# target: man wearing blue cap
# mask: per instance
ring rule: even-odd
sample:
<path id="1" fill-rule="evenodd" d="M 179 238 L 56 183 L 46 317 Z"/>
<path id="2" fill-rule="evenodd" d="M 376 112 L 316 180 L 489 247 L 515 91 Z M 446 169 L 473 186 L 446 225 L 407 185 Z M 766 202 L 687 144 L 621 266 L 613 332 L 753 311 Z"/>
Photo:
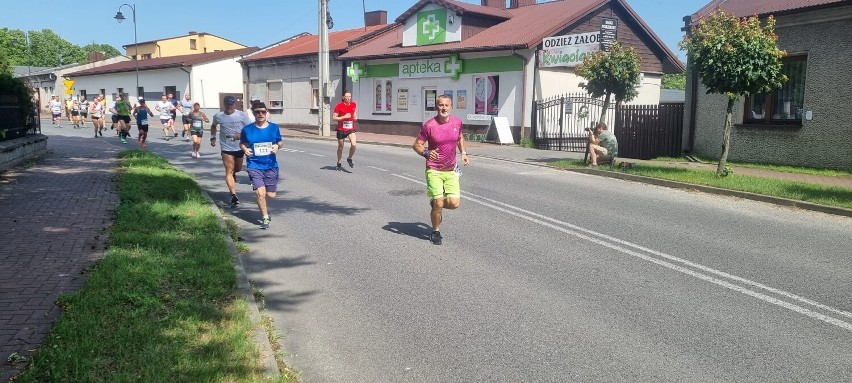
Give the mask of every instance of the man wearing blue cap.
<path id="1" fill-rule="evenodd" d="M 244 154 L 243 150 L 239 146 L 241 134 L 244 127 L 253 123 L 253 119 L 249 117 L 246 113 L 236 109 L 236 99 L 232 96 L 226 96 L 223 101 L 224 107 L 224 111 L 216 113 L 213 117 L 211 128 L 211 146 L 215 146 L 218 140 L 220 142 L 221 154 L 222 159 L 225 170 L 225 180 L 231 196 L 231 202 L 232 207 L 236 207 L 240 203 L 235 190 L 236 180 L 235 173 L 242 169 Z M 217 132 L 220 125 L 221 130 L 217 139 Z"/>

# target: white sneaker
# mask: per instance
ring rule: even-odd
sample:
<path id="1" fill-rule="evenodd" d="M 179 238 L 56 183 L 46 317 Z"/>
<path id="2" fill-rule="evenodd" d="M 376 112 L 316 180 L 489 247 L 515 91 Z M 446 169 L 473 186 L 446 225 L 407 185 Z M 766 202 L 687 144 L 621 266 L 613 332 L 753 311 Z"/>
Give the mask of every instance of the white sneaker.
<path id="1" fill-rule="evenodd" d="M 192 151 L 194 152 L 191 152 L 191 156 L 192 158 L 196 158 L 196 152 Z"/>
<path id="2" fill-rule="evenodd" d="M 195 154 L 196 158 L 200 158 L 201 156 L 200 152 L 196 152 Z"/>

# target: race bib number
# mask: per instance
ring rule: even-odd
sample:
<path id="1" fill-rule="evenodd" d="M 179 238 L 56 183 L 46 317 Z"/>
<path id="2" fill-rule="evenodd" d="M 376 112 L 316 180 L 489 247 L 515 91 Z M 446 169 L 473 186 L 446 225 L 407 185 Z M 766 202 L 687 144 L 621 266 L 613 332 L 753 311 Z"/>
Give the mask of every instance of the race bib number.
<path id="1" fill-rule="evenodd" d="M 202 127 L 202 121 L 198 120 L 193 120 L 192 123 L 192 128 L 197 129 L 201 129 Z"/>
<path id="2" fill-rule="evenodd" d="M 261 143 L 255 143 L 254 145 L 253 154 L 256 156 L 267 156 L 271 154 L 271 150 L 272 144 L 271 142 L 265 142 Z"/>
<path id="3" fill-rule="evenodd" d="M 353 121 L 343 121 L 343 129 L 348 130 L 354 129 L 353 128 Z"/>
<path id="4" fill-rule="evenodd" d="M 146 119 L 144 119 L 139 122 L 140 125 L 148 125 L 148 120 Z"/>

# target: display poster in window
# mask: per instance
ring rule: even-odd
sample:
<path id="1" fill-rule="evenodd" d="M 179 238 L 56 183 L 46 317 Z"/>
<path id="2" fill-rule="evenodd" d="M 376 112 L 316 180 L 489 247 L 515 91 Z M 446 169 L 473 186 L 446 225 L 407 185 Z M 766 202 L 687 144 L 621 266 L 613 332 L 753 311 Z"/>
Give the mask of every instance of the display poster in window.
<path id="1" fill-rule="evenodd" d="M 433 90 L 431 91 L 428 90 L 425 92 L 426 102 L 425 108 L 433 110 L 435 109 L 436 105 L 437 92 Z"/>
<path id="2" fill-rule="evenodd" d="M 382 104 L 383 106 L 382 99 L 383 94 L 382 89 L 382 84 L 381 80 L 376 82 L 375 93 L 375 110 L 378 111 L 382 111 Z"/>
<path id="3" fill-rule="evenodd" d="M 455 109 L 467 109 L 467 103 L 466 90 L 457 90 L 456 95 Z"/>
<path id="4" fill-rule="evenodd" d="M 474 114 L 494 115 L 498 115 L 499 76 L 475 77 L 475 91 Z"/>
<path id="5" fill-rule="evenodd" d="M 453 100 L 454 92 L 453 90 L 444 90 L 443 93 L 443 95 L 447 96 L 452 100 Z"/>
<path id="6" fill-rule="evenodd" d="M 409 105 L 409 90 L 406 88 L 401 88 L 397 90 L 397 112 L 407 112 Z"/>
<path id="7" fill-rule="evenodd" d="M 386 100 L 385 98 L 386 111 L 391 112 L 392 110 L 392 84 L 391 80 L 387 80 L 386 83 L 385 90 Z"/>

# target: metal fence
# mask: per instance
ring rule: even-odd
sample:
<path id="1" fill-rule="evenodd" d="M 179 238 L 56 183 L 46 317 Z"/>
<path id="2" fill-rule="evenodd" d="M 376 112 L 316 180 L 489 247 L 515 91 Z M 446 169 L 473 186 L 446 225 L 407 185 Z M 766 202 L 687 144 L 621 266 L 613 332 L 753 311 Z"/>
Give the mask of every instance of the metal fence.
<path id="1" fill-rule="evenodd" d="M 604 100 L 591 98 L 587 94 L 577 93 L 557 96 L 541 101 L 537 101 L 534 105 L 532 127 L 532 134 L 536 147 L 541 149 L 580 152 L 584 152 L 587 144 L 588 134 L 584 129 L 593 127 L 600 116 Z M 614 126 L 615 113 L 613 109 L 614 103 L 611 104 L 603 120 L 609 126 Z"/>
<path id="2" fill-rule="evenodd" d="M 656 105 L 623 105 L 617 108 L 612 101 L 603 120 L 615 135 L 619 145 L 619 156 L 628 158 L 647 159 L 662 156 L 680 156 L 682 147 L 683 117 L 684 110 L 683 103 L 668 103 Z M 541 149 L 580 152 L 585 152 L 588 141 L 588 133 L 584 129 L 593 127 L 600 115 L 604 100 L 591 98 L 583 93 L 558 96 L 541 101 L 537 101 L 534 105 L 532 127 L 532 137 L 537 148 Z"/>

